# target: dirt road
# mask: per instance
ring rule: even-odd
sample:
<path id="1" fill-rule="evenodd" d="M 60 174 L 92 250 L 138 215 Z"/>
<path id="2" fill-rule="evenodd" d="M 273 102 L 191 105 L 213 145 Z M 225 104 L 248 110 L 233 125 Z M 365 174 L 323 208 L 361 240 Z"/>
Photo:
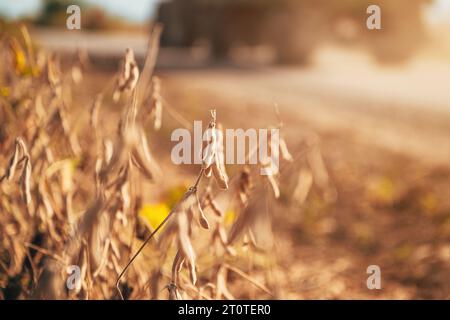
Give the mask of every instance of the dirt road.
<path id="1" fill-rule="evenodd" d="M 187 90 L 211 92 L 225 98 L 251 104 L 259 104 L 270 112 L 274 102 L 278 103 L 293 123 L 299 119 L 312 125 L 319 132 L 333 130 L 345 130 L 361 142 L 388 148 L 434 164 L 448 164 L 450 157 L 450 63 L 423 59 L 418 59 L 402 66 L 390 67 L 376 65 L 362 54 L 341 51 L 334 49 L 327 49 L 318 54 L 315 65 L 308 68 L 225 69 L 162 72 L 165 76 Z"/>

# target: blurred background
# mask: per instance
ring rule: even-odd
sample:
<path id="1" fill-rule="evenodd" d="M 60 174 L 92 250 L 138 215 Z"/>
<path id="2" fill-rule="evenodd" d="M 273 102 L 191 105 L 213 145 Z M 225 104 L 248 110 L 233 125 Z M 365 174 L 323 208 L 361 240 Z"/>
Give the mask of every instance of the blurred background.
<path id="1" fill-rule="evenodd" d="M 343 0 L 338 4 L 330 0 L 311 1 L 273 0 L 219 0 L 215 1 L 197 0 L 181 1 L 135 0 L 131 6 L 119 0 L 106 2 L 94 0 L 76 1 L 82 9 L 82 30 L 90 32 L 85 41 L 96 39 L 93 31 L 133 32 L 135 38 L 138 31 L 145 31 L 149 24 L 156 21 L 163 23 L 165 27 L 161 43 L 163 47 L 180 48 L 190 48 L 213 60 L 240 60 L 249 63 L 293 63 L 298 64 L 310 62 L 318 49 L 329 43 L 366 49 L 378 62 L 397 62 L 410 58 L 423 43 L 425 39 L 445 43 L 445 39 L 436 39 L 431 36 L 435 33 L 443 34 L 449 28 L 450 4 L 444 0 L 431 0 L 397 1 L 393 3 L 383 0 L 377 2 L 382 8 L 382 21 L 383 31 L 371 32 L 366 27 L 366 9 L 372 2 L 366 1 Z M 4 1 L 0 4 L 0 13 L 3 21 L 21 21 L 30 23 L 41 29 L 53 29 L 63 31 L 67 17 L 66 10 L 71 1 L 45 0 L 26 0 L 18 2 Z M 88 46 L 93 43 L 80 43 L 75 35 L 58 38 L 52 33 L 53 40 L 47 40 L 53 45 L 60 41 L 60 48 L 83 45 Z"/>
<path id="2" fill-rule="evenodd" d="M 188 120 L 203 117 L 213 105 L 224 124 L 231 128 L 264 127 L 274 118 L 273 103 L 280 107 L 287 142 L 294 152 L 301 152 L 303 144 L 313 142 L 319 146 L 334 193 L 330 198 L 319 184 L 312 187 L 301 206 L 293 206 L 286 192 L 276 213 L 277 221 L 274 228 L 280 243 L 279 272 L 285 275 L 279 283 L 283 298 L 450 298 L 450 80 L 450 1 L 444 0 L 310 0 L 168 0 L 100 1 L 8 0 L 0 2 L 0 33 L 13 31 L 19 21 L 26 24 L 36 45 L 70 59 L 80 49 L 88 54 L 91 64 L 81 92 L 96 92 L 114 73 L 126 47 L 132 47 L 140 64 L 146 52 L 149 31 L 155 22 L 164 25 L 156 72 L 161 78 L 165 103 L 174 107 Z M 366 267 L 372 264 L 381 266 L 383 289 L 371 291 L 366 288 Z M 80 4 L 82 30 L 66 30 L 66 7 L 74 3 Z M 367 30 L 367 8 L 371 3 L 380 5 L 382 30 Z M 168 138 L 158 145 L 164 153 L 170 150 L 170 132 L 176 126 L 169 123 L 163 130 Z M 288 190 L 295 187 L 292 176 L 283 177 Z"/>

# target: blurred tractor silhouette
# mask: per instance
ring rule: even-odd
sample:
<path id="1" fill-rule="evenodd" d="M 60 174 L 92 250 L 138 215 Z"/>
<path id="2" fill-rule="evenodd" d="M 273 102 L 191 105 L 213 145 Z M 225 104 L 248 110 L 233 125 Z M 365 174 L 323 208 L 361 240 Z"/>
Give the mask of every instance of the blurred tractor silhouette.
<path id="1" fill-rule="evenodd" d="M 165 26 L 161 41 L 163 46 L 187 47 L 195 45 L 197 41 L 203 40 L 209 43 L 213 57 L 225 60 L 233 46 L 244 45 L 250 46 L 267 45 L 274 49 L 279 63 L 305 63 L 315 48 L 325 40 L 344 41 L 349 44 L 363 44 L 373 52 L 379 61 L 400 61 L 409 57 L 424 38 L 424 31 L 421 15 L 423 5 L 432 0 L 379 0 L 375 1 L 359 0 L 194 0 L 170 0 L 172 1 L 160 3 L 157 20 Z M 366 29 L 367 7 L 371 4 L 378 4 L 382 11 L 382 30 L 370 30 Z"/>

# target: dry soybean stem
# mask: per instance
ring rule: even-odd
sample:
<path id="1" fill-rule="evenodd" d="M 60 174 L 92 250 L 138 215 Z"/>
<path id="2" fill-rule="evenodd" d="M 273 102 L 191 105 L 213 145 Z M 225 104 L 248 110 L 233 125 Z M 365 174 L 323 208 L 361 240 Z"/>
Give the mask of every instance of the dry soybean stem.
<path id="1" fill-rule="evenodd" d="M 151 234 L 147 237 L 143 243 L 124 268 L 121 273 L 120 273 L 116 282 L 116 287 L 119 293 L 122 300 L 125 300 L 119 287 L 120 281 L 123 276 L 133 262 L 141 252 L 147 244 L 160 229 L 170 218 L 177 210 L 180 204 L 185 200 L 191 195 L 196 193 L 198 185 L 202 179 L 204 169 L 202 167 L 194 185 L 190 187 L 183 197 L 169 213 L 166 217 Z"/>

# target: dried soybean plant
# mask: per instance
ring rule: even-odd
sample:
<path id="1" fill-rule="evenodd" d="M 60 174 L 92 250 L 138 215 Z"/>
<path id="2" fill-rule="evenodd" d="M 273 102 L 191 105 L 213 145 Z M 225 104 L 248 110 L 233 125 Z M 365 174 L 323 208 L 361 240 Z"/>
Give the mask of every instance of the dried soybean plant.
<path id="1" fill-rule="evenodd" d="M 157 44 L 160 28 L 155 26 L 149 48 L 146 65 L 141 77 L 132 51 L 127 49 L 116 79 L 97 95 L 88 111 L 89 115 L 88 129 L 75 130 L 75 102 L 72 98 L 72 92 L 87 65 L 79 57 L 68 78 L 64 73 L 57 55 L 40 52 L 34 53 L 25 28 L 22 28 L 23 39 L 18 39 L 6 34 L 2 36 L 1 46 L 3 65 L 0 81 L 2 88 L 1 106 L 2 132 L 1 138 L 2 164 L 12 148 L 11 155 L 1 180 L 1 243 L 2 287 L 8 288 L 14 284 L 15 278 L 32 278 L 21 293 L 21 297 L 50 298 L 114 298 L 114 281 L 109 281 L 121 270 L 120 266 L 127 258 L 126 252 L 132 251 L 129 239 L 136 222 L 137 201 L 132 192 L 132 176 L 153 181 L 161 175 L 159 167 L 151 153 L 142 123 L 136 120 L 139 105 L 138 94 L 138 80 L 147 79 L 147 83 L 140 83 L 141 89 L 149 86 L 153 72 L 154 62 L 147 60 L 156 58 Z M 108 137 L 99 124 L 99 118 L 105 98 L 110 94 L 125 105 L 115 137 Z M 80 270 L 80 278 L 75 289 L 66 286 L 66 267 L 76 265 Z M 14 180 L 20 170 L 17 187 Z M 7 297 L 13 297 L 6 288 Z M 83 208 L 83 203 L 88 203 L 88 207 Z M 11 136 L 18 136 L 11 142 Z M 95 134 L 90 136 L 91 128 Z M 85 183 L 90 180 L 96 183 Z"/>
<path id="2" fill-rule="evenodd" d="M 163 109 L 185 128 L 190 124 L 162 96 L 160 79 L 154 75 L 154 71 L 161 28 L 157 25 L 152 30 L 144 66 L 140 70 L 131 49 L 127 49 L 116 76 L 86 104 L 72 98 L 76 92 L 82 90 L 90 65 L 85 54 L 79 52 L 68 74 L 59 57 L 33 48 L 26 29 L 21 27 L 21 39 L 2 34 L 0 63 L 0 118 L 3 124 L 0 128 L 0 267 L 0 293 L 6 298 L 95 299 L 185 298 L 190 299 L 232 299 L 246 293 L 234 292 L 230 274 L 258 289 L 264 296 L 272 296 L 272 290 L 253 275 L 250 269 L 245 270 L 240 260 L 248 256 L 244 251 L 252 247 L 256 251 L 270 247 L 271 230 L 270 197 L 280 197 L 279 176 L 269 156 L 258 166 L 244 166 L 241 171 L 229 178 L 225 166 L 222 125 L 217 121 L 216 111 L 212 110 L 201 153 L 202 163 L 196 179 L 159 225 L 154 228 L 148 226 L 138 214 L 144 198 L 149 198 L 147 184 L 158 184 L 163 171 L 153 153 L 144 128 L 151 127 L 156 131 L 161 129 Z M 119 119 L 111 115 L 108 120 L 117 127 L 111 134 L 102 118 L 111 112 L 110 104 L 123 105 Z M 281 157 L 288 162 L 293 160 L 283 138 L 279 136 Z M 19 281 L 24 284 L 18 294 L 12 290 Z M 275 155 L 278 151 L 269 140 L 269 152 Z M 248 158 L 260 150 L 249 150 Z M 167 296 L 162 296 L 162 288 L 167 288 Z M 282 129 L 280 120 L 275 129 Z M 237 211 L 230 218 L 230 209 Z M 264 169 L 267 175 L 259 175 Z"/>

